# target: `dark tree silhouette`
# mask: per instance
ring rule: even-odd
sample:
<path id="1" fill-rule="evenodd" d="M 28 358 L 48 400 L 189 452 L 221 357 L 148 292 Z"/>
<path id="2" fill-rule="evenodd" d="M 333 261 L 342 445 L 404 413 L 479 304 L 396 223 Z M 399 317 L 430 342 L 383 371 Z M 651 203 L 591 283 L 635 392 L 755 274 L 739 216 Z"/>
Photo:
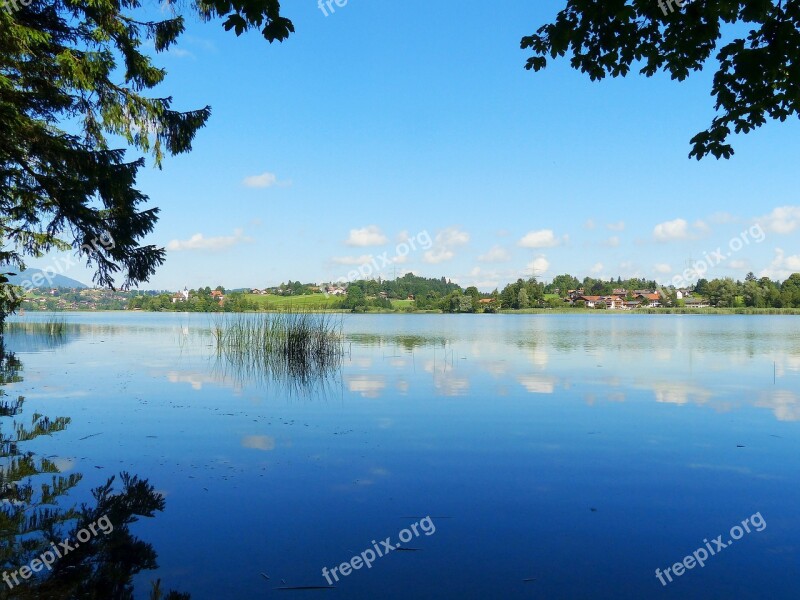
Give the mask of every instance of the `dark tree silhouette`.
<path id="1" fill-rule="evenodd" d="M 690 157 L 700 159 L 708 155 L 728 158 L 735 152 L 728 140 L 732 133 L 747 133 L 764 124 L 768 118 L 783 121 L 800 113 L 800 0 L 571 0 L 567 0 L 565 8 L 558 14 L 554 23 L 541 26 L 535 34 L 523 38 L 520 46 L 533 52 L 525 67 L 536 72 L 546 67 L 549 59 L 569 55 L 572 67 L 585 73 L 593 80 L 627 75 L 633 67 L 647 77 L 662 71 L 681 81 L 702 68 L 713 58 L 718 65 L 712 88 L 717 114 L 709 128 L 692 137 Z M 748 28 L 747 36 L 738 35 Z"/>
<path id="2" fill-rule="evenodd" d="M 184 18 L 181 14 L 159 21 L 147 20 L 138 2 L 107 0 L 5 0 L 0 12 L 0 236 L 5 240 L 0 252 L 0 264 L 23 268 L 25 256 L 36 256 L 54 249 L 75 249 L 95 271 L 94 279 L 100 286 L 129 285 L 147 281 L 164 259 L 164 249 L 139 243 L 156 224 L 158 208 L 144 208 L 148 198 L 136 188 L 136 178 L 145 158 L 127 159 L 126 148 L 112 147 L 120 143 L 153 159 L 160 166 L 164 155 L 190 152 L 195 135 L 209 120 L 210 106 L 186 111 L 175 110 L 171 97 L 150 97 L 146 93 L 164 81 L 166 74 L 143 50 L 150 39 L 156 53 L 168 50 L 184 31 Z M 278 0 L 195 0 L 188 9 L 207 21 L 222 18 L 224 28 L 239 34 L 256 27 L 269 42 L 285 40 L 295 27 L 281 15 Z M 161 0 L 173 11 L 180 10 L 174 3 Z M 7 296 L 0 294 L 0 308 Z M 109 238 L 114 243 L 96 243 Z"/>

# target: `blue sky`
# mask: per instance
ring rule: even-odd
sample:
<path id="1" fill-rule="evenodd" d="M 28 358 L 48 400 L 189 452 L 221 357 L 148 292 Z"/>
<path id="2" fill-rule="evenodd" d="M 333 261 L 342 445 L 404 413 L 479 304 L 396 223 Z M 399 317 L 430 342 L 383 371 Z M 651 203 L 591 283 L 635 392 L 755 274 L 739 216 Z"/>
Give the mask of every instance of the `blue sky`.
<path id="1" fill-rule="evenodd" d="M 320 282 L 345 277 L 373 254 L 394 261 L 377 274 L 387 277 L 409 271 L 428 276 L 443 276 L 487 290 L 533 273 L 546 280 L 561 273 L 610 277 L 639 275 L 666 282 L 683 271 L 688 261 L 723 248 L 726 260 L 710 269 L 707 277 L 742 277 L 749 271 L 780 278 L 800 269 L 799 125 L 772 123 L 734 141 L 735 155 L 730 161 L 688 159 L 690 137 L 707 126 L 714 115 L 710 69 L 680 84 L 665 76 L 591 82 L 561 59 L 537 75 L 524 69 L 527 53 L 519 49 L 520 38 L 552 19 L 564 0 L 486 2 L 382 2 L 351 0 L 326 17 L 313 0 L 283 3 L 298 32 L 285 43 L 269 45 L 256 31 L 237 38 L 216 23 L 204 24 L 192 16 L 180 45 L 157 59 L 170 73 L 158 93 L 174 96 L 174 107 L 185 110 L 212 105 L 211 124 L 197 135 L 192 154 L 167 159 L 161 172 L 148 163 L 139 185 L 162 212 L 155 233 L 146 241 L 167 247 L 167 262 L 144 288 L 169 289 L 210 285 L 266 287 L 289 279 Z M 397 257 L 398 241 L 427 235 L 432 243 Z M 762 239 L 730 252 L 730 241 L 757 226 Z M 76 268 L 65 274 L 88 282 L 88 271 Z M 48 266 L 49 258 L 30 262 L 34 266 Z"/>

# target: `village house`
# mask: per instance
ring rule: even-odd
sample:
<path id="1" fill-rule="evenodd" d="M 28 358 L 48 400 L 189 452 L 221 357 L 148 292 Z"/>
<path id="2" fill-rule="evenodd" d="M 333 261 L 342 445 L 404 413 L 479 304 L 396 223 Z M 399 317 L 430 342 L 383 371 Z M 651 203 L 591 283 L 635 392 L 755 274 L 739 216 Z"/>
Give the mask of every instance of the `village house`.
<path id="1" fill-rule="evenodd" d="M 705 308 L 710 306 L 708 301 L 699 297 L 691 297 L 687 298 L 684 298 L 684 303 L 687 308 Z"/>
<path id="2" fill-rule="evenodd" d="M 662 304 L 660 303 L 661 298 L 658 293 L 649 292 L 645 291 L 644 293 L 637 293 L 635 297 L 638 300 L 643 304 L 646 299 L 649 307 L 658 307 Z"/>
<path id="3" fill-rule="evenodd" d="M 623 298 L 619 296 L 581 295 L 575 299 L 575 301 L 582 300 L 587 308 L 595 308 L 602 303 L 605 304 L 606 308 L 610 310 L 623 310 L 626 308 L 625 303 Z"/>
<path id="4" fill-rule="evenodd" d="M 607 308 L 611 310 L 625 310 L 624 299 L 622 296 L 614 295 L 610 296 L 606 299 Z"/>
<path id="5" fill-rule="evenodd" d="M 172 297 L 171 300 L 173 304 L 179 302 L 183 302 L 188 301 L 189 297 L 189 290 L 185 287 L 183 291 L 176 292 Z"/>

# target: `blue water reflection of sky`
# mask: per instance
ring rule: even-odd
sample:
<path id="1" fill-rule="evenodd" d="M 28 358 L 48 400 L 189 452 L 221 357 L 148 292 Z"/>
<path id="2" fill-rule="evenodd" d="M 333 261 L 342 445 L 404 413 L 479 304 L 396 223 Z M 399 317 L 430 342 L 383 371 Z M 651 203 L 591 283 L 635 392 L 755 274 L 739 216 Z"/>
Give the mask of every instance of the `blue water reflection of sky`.
<path id="1" fill-rule="evenodd" d="M 275 585 L 325 585 L 320 569 L 337 565 L 411 523 L 407 517 L 433 515 L 437 533 L 414 541 L 420 551 L 395 553 L 345 578 L 334 591 L 318 592 L 344 598 L 790 598 L 797 589 L 800 484 L 800 321 L 789 317 L 588 315 L 584 316 L 344 316 L 347 352 L 342 368 L 321 385 L 303 389 L 245 376 L 214 359 L 206 315 L 69 314 L 73 329 L 64 343 L 50 348 L 13 335 L 6 344 L 22 358 L 24 381 L 8 387 L 29 399 L 25 409 L 73 417 L 68 430 L 38 444 L 37 449 L 57 457 L 64 468 L 84 473 L 83 492 L 123 468 L 149 478 L 167 497 L 166 513 L 136 525 L 136 531 L 157 547 L 161 580 L 198 598 L 249 598 L 273 594 Z M 768 524 L 664 588 L 653 575 L 759 510 Z"/>

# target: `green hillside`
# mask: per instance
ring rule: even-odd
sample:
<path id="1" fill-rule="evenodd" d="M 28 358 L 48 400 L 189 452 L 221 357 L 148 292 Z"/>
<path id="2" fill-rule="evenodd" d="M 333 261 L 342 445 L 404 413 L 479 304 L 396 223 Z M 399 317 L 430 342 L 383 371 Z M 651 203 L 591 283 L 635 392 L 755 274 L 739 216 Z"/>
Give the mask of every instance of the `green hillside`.
<path id="1" fill-rule="evenodd" d="M 257 304 L 261 310 L 283 310 L 289 308 L 296 308 L 313 310 L 326 309 L 334 309 L 338 308 L 341 301 L 340 297 L 329 296 L 327 297 L 323 294 L 318 294 L 291 296 L 245 294 L 246 299 Z"/>

